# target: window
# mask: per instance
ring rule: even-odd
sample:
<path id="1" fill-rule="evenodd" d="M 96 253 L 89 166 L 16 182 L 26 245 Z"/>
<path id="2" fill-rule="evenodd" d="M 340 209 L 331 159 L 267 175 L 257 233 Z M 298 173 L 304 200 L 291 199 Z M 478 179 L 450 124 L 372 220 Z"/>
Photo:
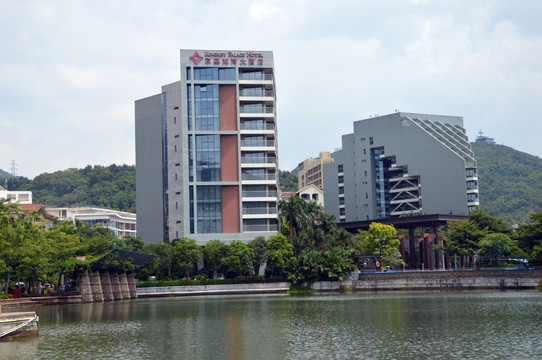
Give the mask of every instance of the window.
<path id="1" fill-rule="evenodd" d="M 218 85 L 195 85 L 195 112 L 196 130 L 219 130 L 219 89 Z"/>
<path id="2" fill-rule="evenodd" d="M 344 205 L 345 203 L 345 199 L 346 198 L 342 197 L 340 198 L 339 199 L 339 205 Z"/>
<path id="3" fill-rule="evenodd" d="M 374 140 L 373 137 L 370 137 L 369 142 L 370 140 L 370 145 L 373 145 L 374 144 Z"/>
<path id="4" fill-rule="evenodd" d="M 198 233 L 222 233 L 222 205 L 221 201 L 222 195 L 221 190 L 221 186 L 197 186 L 197 227 Z"/>
<path id="5" fill-rule="evenodd" d="M 197 181 L 220 181 L 221 179 L 220 146 L 220 135 L 198 135 L 196 138 L 196 175 Z"/>
<path id="6" fill-rule="evenodd" d="M 338 182 L 339 184 L 344 183 L 344 175 L 343 177 L 342 175 L 338 177 Z"/>
<path id="7" fill-rule="evenodd" d="M 340 186 L 342 187 L 339 187 L 339 194 L 344 194 L 344 187 Z"/>
<path id="8" fill-rule="evenodd" d="M 191 80 L 192 77 L 191 74 L 192 76 L 191 72 L 192 68 L 190 67 L 186 67 L 186 78 L 187 80 Z"/>
<path id="9" fill-rule="evenodd" d="M 341 164 L 339 165 L 337 165 L 338 171 L 340 173 L 344 172 L 343 171 L 343 165 Z"/>
<path id="10" fill-rule="evenodd" d="M 194 68 L 194 79 L 197 80 L 218 80 L 218 68 Z"/>
<path id="11" fill-rule="evenodd" d="M 345 216 L 345 208 L 340 208 L 339 211 L 340 209 L 340 214 L 341 216 Z"/>

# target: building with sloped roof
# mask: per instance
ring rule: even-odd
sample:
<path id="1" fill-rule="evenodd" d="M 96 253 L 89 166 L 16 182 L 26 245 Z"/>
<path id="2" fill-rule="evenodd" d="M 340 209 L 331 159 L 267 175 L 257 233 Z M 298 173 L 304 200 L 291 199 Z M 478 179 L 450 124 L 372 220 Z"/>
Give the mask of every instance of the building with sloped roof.
<path id="1" fill-rule="evenodd" d="M 341 222 L 358 221 L 406 216 L 416 214 L 448 214 L 465 215 L 472 211 L 479 205 L 478 194 L 477 164 L 465 131 L 462 117 L 438 115 L 397 112 L 383 116 L 378 116 L 354 122 L 354 132 L 342 136 L 342 149 L 333 153 L 334 163 L 324 165 L 324 194 L 326 211 L 334 216 Z"/>

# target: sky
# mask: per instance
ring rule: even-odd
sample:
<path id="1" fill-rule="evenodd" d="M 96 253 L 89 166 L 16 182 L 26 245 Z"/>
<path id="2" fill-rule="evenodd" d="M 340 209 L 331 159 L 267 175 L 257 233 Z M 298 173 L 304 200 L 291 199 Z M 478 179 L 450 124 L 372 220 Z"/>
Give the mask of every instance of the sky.
<path id="1" fill-rule="evenodd" d="M 302 160 L 341 147 L 341 135 L 353 132 L 353 121 L 397 111 L 462 116 L 468 137 L 472 142 L 481 130 L 497 142 L 542 158 L 542 115 L 536 110 L 542 100 L 542 2 L 537 0 L 500 1 L 454 0 L 376 0 L 372 1 L 268 0 L 155 0 L 151 1 L 89 0 L 0 1 L 0 169 L 10 172 L 14 160 L 17 175 L 33 178 L 42 173 L 94 165 L 135 164 L 134 101 L 159 93 L 162 85 L 180 80 L 179 49 L 250 50 L 273 51 L 276 77 L 279 168 L 292 171 Z"/>

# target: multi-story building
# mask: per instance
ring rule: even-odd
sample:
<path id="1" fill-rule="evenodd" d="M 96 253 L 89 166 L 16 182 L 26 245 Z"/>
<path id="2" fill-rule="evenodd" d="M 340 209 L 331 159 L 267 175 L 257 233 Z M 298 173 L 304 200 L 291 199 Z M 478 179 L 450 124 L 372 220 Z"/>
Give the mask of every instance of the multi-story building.
<path id="1" fill-rule="evenodd" d="M 32 192 L 30 191 L 11 191 L 4 188 L 0 186 L 0 202 L 2 199 L 6 199 L 12 202 L 17 202 L 20 204 L 32 204 Z"/>
<path id="2" fill-rule="evenodd" d="M 125 236 L 136 236 L 137 232 L 136 228 L 137 220 L 136 214 L 108 209 L 92 207 L 77 207 L 73 208 L 61 207 L 46 207 L 46 212 L 60 220 L 68 220 L 73 221 L 78 220 L 88 225 L 98 225 L 106 227 L 112 230 L 118 238 Z"/>
<path id="3" fill-rule="evenodd" d="M 249 241 L 260 235 L 266 237 L 276 233 L 278 229 L 277 198 L 278 180 L 277 151 L 276 102 L 272 51 L 180 50 L 180 81 L 162 87 L 161 93 L 135 102 L 136 154 L 136 187 L 138 234 L 146 242 L 170 241 L 182 237 L 194 238 L 200 245 L 212 239 Z"/>
<path id="4" fill-rule="evenodd" d="M 331 163 L 335 160 L 330 156 L 330 152 L 320 152 L 319 157 L 315 159 L 311 157 L 298 164 L 297 171 L 298 169 L 298 185 L 299 189 L 305 188 L 307 186 L 312 184 L 323 190 L 323 178 L 322 173 L 324 164 Z"/>
<path id="5" fill-rule="evenodd" d="M 334 216 L 341 222 L 359 221 L 402 216 L 413 214 L 445 214 L 466 215 L 479 205 L 478 192 L 477 165 L 464 128 L 463 117 L 405 113 L 397 112 L 389 115 L 379 116 L 354 122 L 354 133 L 342 136 L 342 149 L 333 153 L 334 163 L 323 166 L 325 183 L 324 192 L 326 211 Z"/>

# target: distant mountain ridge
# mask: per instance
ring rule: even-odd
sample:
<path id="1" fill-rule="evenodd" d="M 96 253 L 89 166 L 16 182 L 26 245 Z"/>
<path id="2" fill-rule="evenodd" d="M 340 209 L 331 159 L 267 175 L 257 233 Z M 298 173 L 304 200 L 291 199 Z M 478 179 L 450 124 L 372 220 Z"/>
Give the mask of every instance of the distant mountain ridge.
<path id="1" fill-rule="evenodd" d="M 492 143 L 474 142 L 471 146 L 478 164 L 478 170 L 480 205 L 485 211 L 491 215 L 506 219 L 510 224 L 523 224 L 529 222 L 528 214 L 542 210 L 542 158 L 522 152 L 506 146 Z"/>
<path id="2" fill-rule="evenodd" d="M 11 175 L 11 174 L 1 169 L 0 170 L 0 178 L 10 177 Z"/>
<path id="3" fill-rule="evenodd" d="M 506 146 L 489 143 L 475 142 L 471 144 L 477 161 L 481 207 L 490 215 L 502 218 L 513 224 L 523 224 L 529 222 L 528 214 L 542 210 L 542 159 Z M 96 206 L 131 212 L 135 212 L 135 166 L 122 165 L 98 166 L 89 166 L 83 169 L 72 169 L 42 174 L 31 180 L 24 177 L 12 177 L 5 171 L 0 171 L 0 186 L 6 181 L 10 190 L 29 190 L 33 192 L 33 201 L 51 206 Z M 279 171 L 281 185 L 285 191 L 297 191 L 297 177 L 294 171 Z"/>

